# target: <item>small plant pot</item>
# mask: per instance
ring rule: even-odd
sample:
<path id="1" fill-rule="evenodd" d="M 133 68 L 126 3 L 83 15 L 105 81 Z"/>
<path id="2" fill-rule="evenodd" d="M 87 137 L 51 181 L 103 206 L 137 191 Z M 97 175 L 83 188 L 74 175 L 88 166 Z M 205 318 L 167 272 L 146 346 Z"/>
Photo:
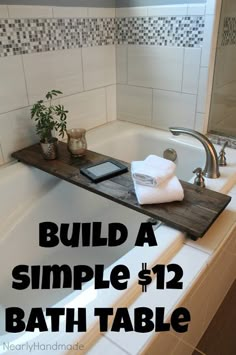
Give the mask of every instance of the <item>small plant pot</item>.
<path id="1" fill-rule="evenodd" d="M 46 143 L 41 141 L 40 142 L 41 148 L 44 159 L 49 160 L 53 160 L 57 158 L 58 151 L 57 146 L 58 140 L 57 138 L 53 138 L 50 140 L 51 141 Z"/>

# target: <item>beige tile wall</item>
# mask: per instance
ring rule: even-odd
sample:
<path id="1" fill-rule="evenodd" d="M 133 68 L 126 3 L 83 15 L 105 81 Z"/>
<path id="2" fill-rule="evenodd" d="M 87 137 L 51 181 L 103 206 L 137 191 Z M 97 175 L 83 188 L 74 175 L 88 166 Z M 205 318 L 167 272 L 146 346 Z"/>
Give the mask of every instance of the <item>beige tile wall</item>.
<path id="1" fill-rule="evenodd" d="M 116 119 L 125 120 L 167 130 L 170 125 L 181 125 L 203 131 L 206 124 L 207 98 L 207 91 L 209 97 L 209 71 L 212 35 L 215 15 L 215 0 L 208 0 L 206 5 L 200 4 L 175 7 L 166 6 L 117 9 L 100 9 L 33 6 L 12 6 L 0 5 L 0 18 L 11 17 L 19 18 L 24 17 L 85 17 L 144 16 L 169 15 L 175 12 L 180 15 L 205 15 L 206 21 L 203 48 L 191 48 L 140 46 L 100 46 L 15 56 L 0 59 L 0 165 L 11 160 L 12 151 L 19 149 L 38 140 L 34 132 L 34 127 L 30 117 L 30 107 L 37 100 L 42 98 L 48 90 L 59 89 L 64 93 L 60 100 L 69 110 L 68 127 L 83 127 L 88 129 Z"/>
<path id="2" fill-rule="evenodd" d="M 207 128 L 209 98 L 211 94 L 211 80 L 209 67 L 213 65 L 213 40 L 217 25 L 216 16 L 217 0 L 207 0 L 205 4 L 146 7 L 140 8 L 119 9 L 115 12 L 117 17 L 134 16 L 171 16 L 198 15 L 205 16 L 204 40 L 202 46 L 198 48 L 170 47 L 155 46 L 117 45 L 116 50 L 117 76 L 117 117 L 121 120 L 125 120 L 167 130 L 170 125 L 189 127 L 205 133 Z"/>
<path id="3" fill-rule="evenodd" d="M 54 51 L 5 57 L 0 59 L 0 165 L 10 161 L 12 152 L 38 141 L 38 137 L 36 136 L 33 123 L 30 118 L 30 108 L 37 100 L 42 99 L 49 90 L 58 89 L 64 93 L 57 102 L 63 103 L 69 111 L 68 120 L 68 128 L 75 127 L 82 127 L 89 129 L 116 119 L 116 69 L 115 46 L 102 46 Z M 39 6 L 10 6 L 0 5 L 0 18 L 60 17 L 115 17 L 115 9 L 66 8 Z"/>

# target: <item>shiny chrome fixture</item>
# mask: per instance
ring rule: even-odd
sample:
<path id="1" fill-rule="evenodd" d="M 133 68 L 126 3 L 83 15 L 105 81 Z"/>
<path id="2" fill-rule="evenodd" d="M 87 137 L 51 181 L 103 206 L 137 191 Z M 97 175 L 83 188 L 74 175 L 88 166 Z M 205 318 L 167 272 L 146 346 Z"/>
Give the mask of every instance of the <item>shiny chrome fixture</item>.
<path id="1" fill-rule="evenodd" d="M 176 136 L 183 134 L 189 135 L 195 138 L 201 142 L 204 147 L 206 154 L 206 162 L 205 167 L 203 171 L 203 175 L 208 178 L 216 179 L 220 176 L 218 159 L 216 151 L 213 145 L 209 139 L 204 135 L 194 130 L 186 128 L 178 127 L 170 127 L 169 129 L 172 134 Z"/>
<path id="2" fill-rule="evenodd" d="M 226 141 L 223 146 L 219 154 L 218 160 L 219 166 L 225 166 L 227 165 L 226 156 L 225 149 L 228 145 L 229 141 Z"/>

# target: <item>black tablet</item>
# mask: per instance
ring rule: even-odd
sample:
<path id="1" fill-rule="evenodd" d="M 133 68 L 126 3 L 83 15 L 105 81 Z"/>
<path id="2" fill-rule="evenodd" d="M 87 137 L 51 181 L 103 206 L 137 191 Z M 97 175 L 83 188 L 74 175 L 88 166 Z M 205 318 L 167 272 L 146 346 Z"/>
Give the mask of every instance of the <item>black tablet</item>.
<path id="1" fill-rule="evenodd" d="M 126 172 L 129 171 L 127 167 L 121 163 L 115 160 L 110 159 L 105 161 L 104 161 L 90 165 L 85 168 L 80 169 L 81 174 L 85 175 L 87 177 L 96 183 L 113 177 Z"/>

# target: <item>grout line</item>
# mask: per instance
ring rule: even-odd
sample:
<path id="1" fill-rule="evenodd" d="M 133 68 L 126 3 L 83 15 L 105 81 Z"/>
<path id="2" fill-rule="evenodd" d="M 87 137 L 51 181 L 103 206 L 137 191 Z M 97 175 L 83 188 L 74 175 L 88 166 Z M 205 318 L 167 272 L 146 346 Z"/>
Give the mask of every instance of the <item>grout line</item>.
<path id="1" fill-rule="evenodd" d="M 201 64 L 202 52 L 202 48 L 201 50 L 200 59 L 200 63 L 198 71 L 198 78 L 197 91 L 195 95 L 196 95 L 195 109 L 194 126 L 193 128 L 195 129 L 197 124 L 197 118 L 198 112 L 199 114 L 197 107 L 198 109 L 198 105 L 199 91 L 200 80 L 201 70 Z M 204 115 L 204 119 L 205 121 L 205 117 Z"/>
<path id="2" fill-rule="evenodd" d="M 198 354 L 206 355 L 208 354 L 202 352 L 202 351 L 197 348 L 194 349 L 200 353 Z"/>
<path id="3" fill-rule="evenodd" d="M 171 93 L 175 93 L 179 94 L 180 92 L 181 91 L 176 91 L 163 89 L 157 88 L 147 87 L 135 85 L 128 84 L 122 83 L 112 83 L 97 87 L 94 88 L 76 92 L 60 96 L 60 99 L 69 97 L 85 93 L 90 92 L 101 90 L 101 89 L 109 87 L 113 85 L 120 86 L 126 86 L 138 88 L 141 88 L 154 91 L 154 90 L 167 92 Z M 0 116 L 11 112 L 17 111 L 21 109 L 27 108 L 32 106 L 28 99 L 29 104 L 26 106 L 21 106 L 12 110 L 9 110 L 4 112 L 0 112 Z M 197 96 L 197 94 L 185 93 L 183 94 L 191 96 Z M 27 97 L 28 95 L 28 89 L 27 91 Z"/>
<path id="4" fill-rule="evenodd" d="M 153 120 L 154 122 L 154 89 L 152 89 L 152 107 L 151 120 L 150 124 L 153 125 L 154 124 Z"/>
<path id="5" fill-rule="evenodd" d="M 103 89 L 103 88 L 106 89 L 106 88 L 117 84 L 112 83 L 110 84 L 96 88 L 91 89 L 77 92 L 66 95 L 62 95 L 54 100 L 62 99 L 65 98 L 78 95 L 81 94 L 89 92 L 97 91 Z M 14 108 L 14 109 L 2 112 L 0 112 L 0 118 L 1 120 L 1 115 L 4 115 L 13 112 L 18 111 L 24 109 L 30 108 L 33 105 L 29 103 L 27 106 L 21 106 L 17 108 Z"/>
<path id="6" fill-rule="evenodd" d="M 116 43 L 115 46 L 115 64 L 116 78 L 116 84 L 114 85 L 117 85 L 118 79 L 118 51 Z"/>
<path id="7" fill-rule="evenodd" d="M 119 344 L 114 341 L 109 337 L 105 334 L 104 335 L 103 334 L 104 338 L 110 342 L 125 353 L 125 354 L 129 355 L 133 355 L 132 354 L 122 347 L 119 345 L 121 344 Z"/>
<path id="8" fill-rule="evenodd" d="M 1 116 L 6 114 L 14 112 L 25 109 L 29 108 L 29 107 L 33 105 L 29 105 L 27 106 L 23 106 L 16 108 L 15 109 L 3 112 L 0 113 L 0 119 L 1 121 Z"/>
<path id="9" fill-rule="evenodd" d="M 22 53 L 21 55 L 22 69 L 23 69 L 24 79 L 26 91 L 27 98 L 28 104 L 27 108 L 28 106 L 32 106 L 30 104 L 29 96 L 29 92 L 27 83 L 26 74 L 24 62 Z"/>
<path id="10" fill-rule="evenodd" d="M 204 26 L 203 37 L 202 46 L 199 48 L 201 48 L 201 52 L 200 65 L 201 67 L 201 63 L 203 62 L 203 53 L 206 49 L 206 42 L 205 44 L 206 40 L 207 33 L 206 28 L 206 16 L 204 12 Z"/>
<path id="11" fill-rule="evenodd" d="M 109 122 L 108 117 L 108 101 L 107 94 L 108 96 L 107 88 L 104 88 L 105 92 L 105 99 L 106 113 L 106 122 Z"/>
<path id="12" fill-rule="evenodd" d="M 8 4 L 7 6 L 7 10 L 8 18 L 10 18 L 10 12 Z"/>
<path id="13" fill-rule="evenodd" d="M 0 166 L 1 166 L 5 164 L 6 164 L 5 158 L 4 158 L 2 146 L 1 141 L 0 143 L 0 153 L 2 158 L 2 162 L 4 163 L 0 164 Z"/>
<path id="14" fill-rule="evenodd" d="M 162 91 L 170 93 L 174 93 L 181 94 L 182 92 L 180 91 L 173 90 L 169 90 L 161 88 L 151 87 L 144 86 L 131 84 L 119 83 L 117 83 L 117 85 L 133 87 L 137 88 L 141 88 L 151 90 Z M 185 95 L 193 96 L 197 96 L 197 94 L 187 93 L 188 92 L 183 92 L 184 96 Z"/>
<path id="15" fill-rule="evenodd" d="M 194 128 L 196 125 L 196 121 L 197 113 L 201 113 L 202 112 L 198 112 L 198 106 L 199 94 L 200 84 L 201 72 L 201 68 L 202 68 L 200 64 L 199 71 L 198 82 L 197 89 L 196 100 L 195 115 L 194 124 Z"/>
<path id="16" fill-rule="evenodd" d="M 178 339 L 179 339 L 179 343 L 183 343 L 184 344 L 193 350 L 196 350 L 200 353 L 198 354 L 204 355 L 208 355 L 204 353 L 195 347 L 191 344 L 186 341 L 182 338 L 180 338 L 175 334 L 173 332 L 172 336 L 173 336 Z"/>
<path id="17" fill-rule="evenodd" d="M 128 56 L 129 45 L 126 44 L 125 46 L 126 54 L 126 82 L 128 86 L 129 81 L 129 77 L 128 79 L 129 73 L 129 54 Z"/>
<path id="18" fill-rule="evenodd" d="M 84 73 L 84 69 L 83 54 L 83 47 L 79 49 L 81 49 L 81 62 L 82 76 L 82 83 L 83 91 L 85 91 L 85 82 Z"/>
<path id="19" fill-rule="evenodd" d="M 181 94 L 183 91 L 184 77 L 185 62 L 185 58 L 186 50 L 184 47 L 183 53 L 183 57 L 182 66 L 183 64 L 182 68 L 182 72 L 181 87 Z"/>

